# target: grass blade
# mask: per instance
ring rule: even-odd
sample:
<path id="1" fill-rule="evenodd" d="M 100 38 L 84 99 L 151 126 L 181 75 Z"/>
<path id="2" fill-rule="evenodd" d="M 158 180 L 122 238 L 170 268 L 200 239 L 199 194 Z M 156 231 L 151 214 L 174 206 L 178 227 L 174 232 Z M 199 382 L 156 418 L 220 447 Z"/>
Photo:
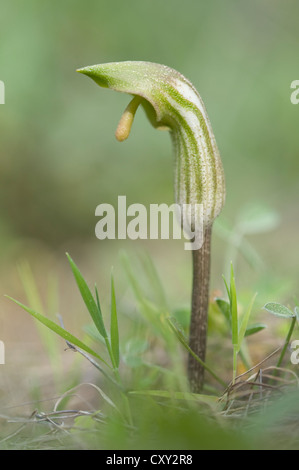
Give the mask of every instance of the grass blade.
<path id="1" fill-rule="evenodd" d="M 231 292 L 227 282 L 224 276 L 224 274 L 222 277 L 225 285 L 229 300 L 231 303 Z"/>
<path id="2" fill-rule="evenodd" d="M 226 387 L 226 383 L 214 373 L 212 369 L 193 352 L 189 346 L 189 345 L 184 333 L 179 326 L 177 326 L 175 319 L 169 318 L 168 319 L 168 323 L 172 331 L 173 331 L 180 342 L 191 355 L 206 369 L 206 371 L 210 373 L 218 383 L 225 387 Z"/>
<path id="3" fill-rule="evenodd" d="M 282 363 L 286 352 L 289 344 L 291 340 L 292 335 L 296 324 L 297 317 L 295 316 L 293 316 L 290 328 L 287 335 L 284 346 L 282 350 L 276 366 L 278 368 L 280 367 Z"/>
<path id="4" fill-rule="evenodd" d="M 230 290 L 230 298 L 231 310 L 232 332 L 232 341 L 233 345 L 237 345 L 238 343 L 238 316 L 237 301 L 237 297 L 236 290 L 234 273 L 233 269 L 233 265 L 231 263 L 231 269 Z"/>
<path id="5" fill-rule="evenodd" d="M 54 322 L 41 314 L 28 307 L 24 305 L 20 302 L 8 296 L 7 297 L 23 309 L 48 328 L 57 334 L 61 337 L 67 342 L 73 344 L 84 351 L 100 360 L 102 362 L 109 367 L 105 360 L 88 346 L 81 341 L 59 325 Z"/>
<path id="6" fill-rule="evenodd" d="M 247 328 L 245 333 L 245 337 L 247 337 L 255 334 L 267 328 L 268 327 L 264 324 L 260 323 L 254 323 L 256 324 L 249 325 Z"/>
<path id="7" fill-rule="evenodd" d="M 204 403 L 211 406 L 214 409 L 221 409 L 222 406 L 219 401 L 219 397 L 216 396 L 199 394 L 187 392 L 182 392 L 162 390 L 134 390 L 129 392 L 130 395 L 134 395 L 149 396 L 159 398 L 165 398 L 177 400 L 190 401 L 194 401 Z"/>
<path id="8" fill-rule="evenodd" d="M 34 310 L 45 314 L 43 305 L 32 270 L 28 262 L 24 261 L 18 266 L 19 275 L 27 298 L 26 303 Z M 44 347 L 47 352 L 50 361 L 52 365 L 53 371 L 56 375 L 57 384 L 60 379 L 59 373 L 61 365 L 60 357 L 58 353 L 56 339 L 57 339 L 51 332 L 46 329 L 37 321 L 35 321 L 36 326 Z M 49 317 L 58 309 L 50 308 L 48 306 L 48 313 L 50 313 Z M 53 292 L 49 299 L 53 300 Z"/>
<path id="9" fill-rule="evenodd" d="M 216 298 L 216 303 L 220 311 L 221 311 L 229 325 L 231 326 L 231 321 L 230 308 L 230 304 L 226 301 L 220 298 Z"/>
<path id="10" fill-rule="evenodd" d="M 161 306 L 163 309 L 167 310 L 167 302 L 166 297 L 161 280 L 158 273 L 155 265 L 152 259 L 148 254 L 144 254 L 141 258 L 142 266 L 150 284 L 152 286 L 152 290 L 155 295 L 157 304 Z"/>
<path id="11" fill-rule="evenodd" d="M 102 313 L 99 307 L 96 303 L 92 294 L 86 282 L 78 268 L 67 252 L 67 257 L 69 261 L 72 271 L 81 294 L 83 300 L 91 316 L 93 321 L 99 332 L 106 339 L 108 336 L 104 325 Z"/>
<path id="12" fill-rule="evenodd" d="M 238 349 L 237 347 L 238 352 L 240 351 L 242 343 L 244 339 L 246 332 L 250 316 L 255 299 L 257 294 L 254 294 L 254 295 L 244 316 L 243 317 L 240 328 L 238 334 Z"/>
<path id="13" fill-rule="evenodd" d="M 135 275 L 133 272 L 128 255 L 124 252 L 122 252 L 121 256 L 121 260 L 127 277 L 130 285 L 135 297 L 138 302 L 142 303 L 145 297 L 143 292 Z"/>
<path id="14" fill-rule="evenodd" d="M 120 366 L 119 365 L 119 333 L 118 326 L 117 311 L 116 304 L 115 291 L 113 275 L 111 277 L 111 323 L 110 330 L 111 342 L 111 346 L 116 367 Z"/>

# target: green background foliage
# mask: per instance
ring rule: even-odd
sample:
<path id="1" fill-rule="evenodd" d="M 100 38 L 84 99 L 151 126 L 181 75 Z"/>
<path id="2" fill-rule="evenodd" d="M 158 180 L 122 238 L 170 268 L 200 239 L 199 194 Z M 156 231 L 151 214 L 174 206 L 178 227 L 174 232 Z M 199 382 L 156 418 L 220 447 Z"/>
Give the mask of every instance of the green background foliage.
<path id="1" fill-rule="evenodd" d="M 126 194 L 130 200 L 143 202 L 172 201 L 172 162 L 168 134 L 156 133 L 147 125 L 140 110 L 130 140 L 121 146 L 114 139 L 113 132 L 128 98 L 96 88 L 83 77 L 75 73 L 75 68 L 96 63 L 126 60 L 147 60 L 166 64 L 179 70 L 192 81 L 201 94 L 207 107 L 225 166 L 228 190 L 226 213 L 230 213 L 253 199 L 262 200 L 284 211 L 290 212 L 296 203 L 298 160 L 298 108 L 290 103 L 290 83 L 299 75 L 296 60 L 298 34 L 296 21 L 298 9 L 297 2 L 242 1 L 182 2 L 174 0 L 143 2 L 66 1 L 60 2 L 1 2 L 1 78 L 6 84 L 6 106 L 1 106 L 1 226 L 14 235 L 35 237 L 58 245 L 70 237 L 94 237 L 94 207 L 103 201 L 114 201 L 116 194 Z"/>

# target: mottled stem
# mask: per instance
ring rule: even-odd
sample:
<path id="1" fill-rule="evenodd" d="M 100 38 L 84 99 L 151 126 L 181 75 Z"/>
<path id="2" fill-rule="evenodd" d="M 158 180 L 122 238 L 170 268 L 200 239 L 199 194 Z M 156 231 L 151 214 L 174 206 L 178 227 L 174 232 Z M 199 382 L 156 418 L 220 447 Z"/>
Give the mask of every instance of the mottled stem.
<path id="1" fill-rule="evenodd" d="M 207 337 L 207 327 L 209 300 L 210 266 L 211 232 L 211 228 L 207 228 L 205 232 L 203 246 L 198 250 L 192 250 L 193 262 L 193 277 L 192 300 L 189 345 L 193 352 L 203 361 L 205 361 Z M 204 367 L 189 353 L 188 364 L 188 375 L 191 391 L 198 394 L 202 389 L 204 381 Z"/>

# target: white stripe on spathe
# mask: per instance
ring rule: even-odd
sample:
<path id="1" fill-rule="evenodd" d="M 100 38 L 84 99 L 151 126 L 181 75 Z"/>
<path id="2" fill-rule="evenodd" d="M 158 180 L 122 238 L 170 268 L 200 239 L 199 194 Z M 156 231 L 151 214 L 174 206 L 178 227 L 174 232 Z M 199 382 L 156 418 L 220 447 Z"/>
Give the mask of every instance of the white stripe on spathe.
<path id="1" fill-rule="evenodd" d="M 222 207 L 217 206 L 217 198 L 215 198 L 215 194 L 217 183 L 215 176 L 215 168 L 210 165 L 211 154 L 210 155 L 206 137 L 201 126 L 197 116 L 191 109 L 185 108 L 164 92 L 164 96 L 172 107 L 176 110 L 184 121 L 185 125 L 181 126 L 177 129 L 173 127 L 176 160 L 182 164 L 176 163 L 175 186 L 176 201 L 181 205 L 186 204 L 203 204 L 205 219 L 207 219 L 209 224 L 215 219 Z M 187 168 L 184 163 L 186 158 L 185 149 L 187 148 L 189 164 Z M 192 141 L 190 138 L 190 133 L 185 132 L 187 126 L 192 133 Z M 200 172 L 200 188 L 197 180 Z"/>

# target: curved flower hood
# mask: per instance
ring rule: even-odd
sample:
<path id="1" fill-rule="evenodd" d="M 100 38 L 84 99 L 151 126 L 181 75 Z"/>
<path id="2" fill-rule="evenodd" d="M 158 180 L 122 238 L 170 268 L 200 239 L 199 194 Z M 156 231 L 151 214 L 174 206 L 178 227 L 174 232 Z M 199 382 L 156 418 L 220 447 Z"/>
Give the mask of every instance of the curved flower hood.
<path id="1" fill-rule="evenodd" d="M 206 110 L 200 95 L 194 87 L 185 77 L 175 70 L 163 65 L 148 62 L 136 61 L 126 61 L 90 66 L 77 70 L 93 79 L 100 86 L 135 96 L 122 117 L 116 136 L 120 140 L 124 140 L 129 134 L 137 107 L 141 104 L 144 108 L 151 123 L 156 128 L 165 128 L 170 131 L 174 146 L 175 158 L 175 173 L 174 178 L 175 200 L 181 207 L 185 204 L 203 204 L 204 227 L 210 227 L 222 209 L 225 199 L 225 184 L 223 167 L 216 142 Z"/>

